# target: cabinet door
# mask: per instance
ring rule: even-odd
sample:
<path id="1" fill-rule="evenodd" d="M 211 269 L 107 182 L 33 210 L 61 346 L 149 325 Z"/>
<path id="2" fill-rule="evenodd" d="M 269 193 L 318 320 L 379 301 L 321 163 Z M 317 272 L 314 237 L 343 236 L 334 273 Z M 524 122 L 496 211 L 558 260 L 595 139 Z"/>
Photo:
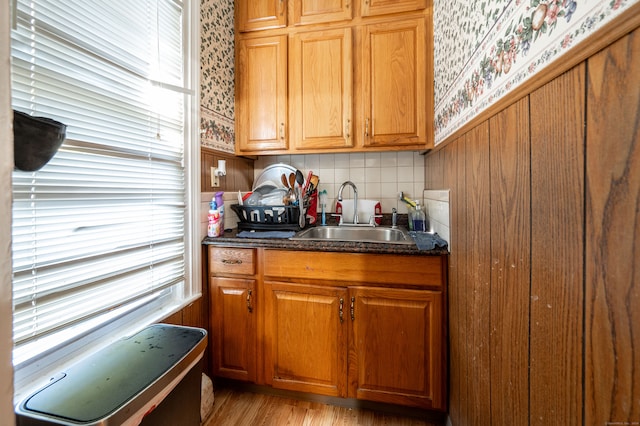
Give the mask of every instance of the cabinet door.
<path id="1" fill-rule="evenodd" d="M 394 13 L 411 11 L 425 9 L 426 7 L 426 0 L 362 0 L 361 11 L 362 16 L 371 16 Z"/>
<path id="2" fill-rule="evenodd" d="M 352 0 L 295 0 L 293 3 L 293 20 L 295 24 L 311 24 L 347 20 L 352 19 Z"/>
<path id="3" fill-rule="evenodd" d="M 247 279 L 212 277 L 210 291 L 212 315 L 210 328 L 212 335 L 212 345 L 211 350 L 213 361 L 213 375 L 239 380 L 254 382 L 256 378 L 256 328 L 255 299 L 255 281 Z"/>
<path id="4" fill-rule="evenodd" d="M 245 153 L 260 152 L 287 148 L 286 132 L 287 128 L 286 106 L 287 100 L 287 43 L 286 36 L 277 36 L 254 39 L 239 40 L 236 100 L 237 108 L 237 116 L 236 131 L 237 136 L 236 149 L 239 154 Z"/>
<path id="5" fill-rule="evenodd" d="M 238 11 L 238 27 L 241 32 L 273 28 L 277 28 L 286 26 L 286 0 L 237 0 L 236 4 Z"/>
<path id="6" fill-rule="evenodd" d="M 291 48 L 289 65 L 291 138 L 297 149 L 314 149 L 352 147 L 351 127 L 352 119 L 352 45 L 351 28 L 294 34 L 291 40 Z"/>
<path id="7" fill-rule="evenodd" d="M 342 288 L 292 284 L 273 282 L 265 282 L 265 368 L 267 373 L 266 382 L 277 388 L 342 397 L 346 397 L 346 376 L 347 372 L 346 345 L 346 322 L 347 318 L 346 289 Z"/>
<path id="8" fill-rule="evenodd" d="M 445 409 L 445 376 L 444 327 L 442 315 L 442 293 L 432 291 L 354 287 L 349 289 L 351 324 L 349 340 L 350 348 L 349 361 L 349 397 L 433 409 Z"/>
<path id="9" fill-rule="evenodd" d="M 389 22 L 364 26 L 362 32 L 362 99 L 364 147 L 391 146 L 426 145 L 426 86 L 429 74 L 426 73 L 426 43 L 425 20 L 421 18 L 409 20 Z"/>

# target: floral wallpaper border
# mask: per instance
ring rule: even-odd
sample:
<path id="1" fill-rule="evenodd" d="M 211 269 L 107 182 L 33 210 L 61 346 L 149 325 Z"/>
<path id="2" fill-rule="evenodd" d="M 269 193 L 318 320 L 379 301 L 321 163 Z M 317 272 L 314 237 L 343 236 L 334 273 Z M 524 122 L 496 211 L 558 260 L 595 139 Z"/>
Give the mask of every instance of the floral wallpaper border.
<path id="1" fill-rule="evenodd" d="M 638 0 L 585 1 L 581 0 L 514 0 L 507 6 L 492 30 L 481 43 L 447 93 L 435 98 L 442 100 L 435 106 L 435 144 L 440 143 L 467 122 L 552 62 L 557 60 L 574 46 L 585 39 L 605 24 L 621 14 Z M 437 50 L 433 53 L 436 57 L 443 52 Z M 456 40 L 451 36 L 450 41 Z"/>
<path id="2" fill-rule="evenodd" d="M 220 114 L 202 107 L 200 109 L 200 139 L 201 145 L 210 148 L 225 152 L 231 153 L 235 153 L 235 139 L 234 120 L 226 117 Z"/>
<path id="3" fill-rule="evenodd" d="M 235 117 L 234 46 L 234 0 L 201 0 L 200 15 L 201 22 L 200 53 L 201 70 L 200 77 L 200 123 L 201 145 L 226 152 L 233 153 L 235 149 L 235 142 L 234 123 Z"/>

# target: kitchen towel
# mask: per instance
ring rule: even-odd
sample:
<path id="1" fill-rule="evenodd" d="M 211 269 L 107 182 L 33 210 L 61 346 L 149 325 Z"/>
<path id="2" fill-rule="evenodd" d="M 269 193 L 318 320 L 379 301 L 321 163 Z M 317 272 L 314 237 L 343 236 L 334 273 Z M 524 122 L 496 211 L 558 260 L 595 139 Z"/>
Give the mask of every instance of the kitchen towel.
<path id="1" fill-rule="evenodd" d="M 239 238 L 290 238 L 295 235 L 295 231 L 242 231 L 236 235 Z"/>
<path id="2" fill-rule="evenodd" d="M 442 248 L 447 248 L 448 245 L 446 241 L 440 237 L 437 233 L 430 233 L 424 232 L 410 231 L 409 233 L 415 242 L 419 250 L 431 250 L 437 247 Z"/>

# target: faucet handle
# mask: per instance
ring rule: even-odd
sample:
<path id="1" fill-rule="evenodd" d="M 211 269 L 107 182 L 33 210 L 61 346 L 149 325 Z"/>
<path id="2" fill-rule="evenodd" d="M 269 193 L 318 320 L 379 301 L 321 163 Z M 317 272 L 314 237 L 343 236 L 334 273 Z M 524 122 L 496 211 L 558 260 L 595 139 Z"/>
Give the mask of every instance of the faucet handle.
<path id="1" fill-rule="evenodd" d="M 374 215 L 370 215 L 369 220 L 369 225 L 375 227 L 377 226 L 377 224 L 375 220 L 377 218 L 381 218 L 384 216 L 382 215 L 372 214 Z"/>
<path id="2" fill-rule="evenodd" d="M 338 226 L 339 224 L 339 226 L 343 224 L 343 218 L 342 214 L 338 213 L 332 213 L 331 216 L 334 217 L 338 217 L 339 219 Z"/>

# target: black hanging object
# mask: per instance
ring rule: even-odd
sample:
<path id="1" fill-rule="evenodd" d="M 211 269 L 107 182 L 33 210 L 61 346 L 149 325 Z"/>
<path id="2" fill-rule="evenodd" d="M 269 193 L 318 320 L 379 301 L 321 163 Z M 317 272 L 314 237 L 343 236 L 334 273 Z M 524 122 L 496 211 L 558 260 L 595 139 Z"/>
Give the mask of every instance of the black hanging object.
<path id="1" fill-rule="evenodd" d="M 66 125 L 54 120 L 43 117 L 34 117 L 19 111 L 14 110 L 13 126 L 14 136 L 14 160 L 15 168 L 24 171 L 36 171 L 43 167 L 55 155 L 66 136 Z"/>

